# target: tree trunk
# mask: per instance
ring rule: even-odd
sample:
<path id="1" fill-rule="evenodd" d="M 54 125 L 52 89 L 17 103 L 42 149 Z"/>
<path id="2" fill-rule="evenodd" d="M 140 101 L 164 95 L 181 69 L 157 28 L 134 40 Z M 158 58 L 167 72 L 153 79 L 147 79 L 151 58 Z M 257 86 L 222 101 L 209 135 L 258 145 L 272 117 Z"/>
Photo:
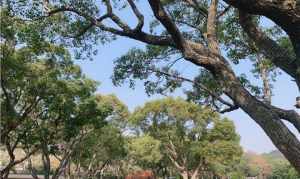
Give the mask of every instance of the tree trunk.
<path id="1" fill-rule="evenodd" d="M 10 173 L 4 170 L 3 169 L 0 173 L 0 178 L 3 179 L 7 179 L 8 177 L 8 173 Z"/>
<path id="2" fill-rule="evenodd" d="M 28 165 L 29 170 L 33 179 L 38 179 L 38 176 L 36 170 L 33 166 L 32 163 L 31 158 L 29 158 Z"/>
<path id="3" fill-rule="evenodd" d="M 264 65 L 262 60 L 263 60 L 261 55 L 259 53 L 257 56 L 257 62 L 259 70 L 260 75 L 263 82 L 263 99 L 266 104 L 271 104 L 271 98 L 272 94 L 271 93 L 271 89 L 270 82 L 268 77 L 269 75 L 267 70 L 268 70 L 266 66 Z"/>
<path id="4" fill-rule="evenodd" d="M 219 69 L 212 71 L 218 81 L 225 87 L 225 93 L 238 105 L 262 128 L 272 141 L 274 145 L 278 148 L 296 169 L 296 170 L 300 172 L 300 142 L 296 137 L 284 124 L 276 113 L 265 104 L 257 99 L 248 92 L 241 84 L 234 74 L 230 69 L 223 66 L 223 69 Z"/>
<path id="5" fill-rule="evenodd" d="M 246 113 L 257 123 L 261 126 L 277 148 L 278 148 L 297 170 L 300 171 L 300 144 L 294 134 L 290 132 L 288 128 L 284 125 L 280 118 L 275 113 L 262 103 L 256 99 L 252 96 L 246 91 L 241 92 L 241 96 L 236 97 L 235 91 L 237 90 L 233 89 L 228 91 L 228 92 L 232 98 L 237 98 L 235 100 Z"/>
<path id="6" fill-rule="evenodd" d="M 81 163 L 78 163 L 76 166 L 75 173 L 77 179 L 78 177 L 78 179 L 82 177 L 80 177 L 81 173 L 81 169 L 80 171 L 81 165 Z"/>
<path id="7" fill-rule="evenodd" d="M 205 165 L 204 162 L 199 162 L 199 163 L 195 169 L 193 171 L 191 177 L 191 179 L 198 179 L 199 177 L 199 171 L 202 165 Z"/>
<path id="8" fill-rule="evenodd" d="M 199 178 L 198 173 L 198 172 L 194 173 L 193 173 L 191 177 L 191 179 L 198 179 Z"/>
<path id="9" fill-rule="evenodd" d="M 204 67 L 212 73 L 214 77 L 219 83 L 223 88 L 225 94 L 232 99 L 232 101 L 247 113 L 265 132 L 269 137 L 275 146 L 276 146 L 295 168 L 300 173 L 300 142 L 296 137 L 287 127 L 281 120 L 280 116 L 268 105 L 257 99 L 248 92 L 235 75 L 234 71 L 230 67 L 225 58 L 218 54 L 209 54 L 208 59 L 203 59 L 202 51 L 202 47 L 192 46 L 192 44 L 184 48 L 183 52 L 186 60 L 191 62 L 198 66 Z"/>
<path id="10" fill-rule="evenodd" d="M 296 137 L 287 127 L 281 120 L 280 116 L 268 105 L 257 99 L 248 92 L 242 85 L 238 78 L 236 77 L 234 72 L 229 65 L 224 57 L 219 54 L 209 54 L 208 59 L 203 59 L 202 51 L 201 47 L 192 46 L 193 44 L 189 45 L 191 46 L 187 46 L 183 52 L 186 60 L 191 62 L 199 66 L 204 67 L 211 72 L 216 80 L 223 88 L 224 93 L 237 105 L 242 109 L 262 128 L 269 137 L 273 143 L 289 161 L 295 168 L 300 173 L 300 142 Z"/>
<path id="11" fill-rule="evenodd" d="M 65 174 L 66 177 L 65 178 L 67 179 L 71 179 L 71 163 L 70 161 L 67 165 L 66 170 L 66 176 Z"/>
<path id="12" fill-rule="evenodd" d="M 50 179 L 50 174 L 51 168 L 50 159 L 48 155 L 49 154 L 43 154 L 42 157 L 44 168 L 45 173 L 44 174 L 44 179 Z"/>
<path id="13" fill-rule="evenodd" d="M 9 174 L 9 170 L 4 170 L 2 171 L 1 171 L 0 175 L 1 179 L 7 179 Z"/>
<path id="14" fill-rule="evenodd" d="M 183 172 L 179 174 L 181 175 L 183 179 L 189 179 L 189 175 L 187 171 Z"/>

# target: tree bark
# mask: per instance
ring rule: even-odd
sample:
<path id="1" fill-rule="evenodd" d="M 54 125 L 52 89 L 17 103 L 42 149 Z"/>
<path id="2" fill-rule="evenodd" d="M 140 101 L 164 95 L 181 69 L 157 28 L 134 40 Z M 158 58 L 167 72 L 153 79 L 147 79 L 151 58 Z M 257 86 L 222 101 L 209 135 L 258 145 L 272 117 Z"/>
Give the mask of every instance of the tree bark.
<path id="1" fill-rule="evenodd" d="M 10 147 L 8 147 L 10 159 L 9 163 L 0 171 L 0 178 L 7 179 L 10 172 L 13 167 L 23 162 L 35 153 L 38 149 L 38 148 L 33 149 L 22 158 L 17 160 L 15 160 L 14 149 L 12 151 Z"/>
<path id="2" fill-rule="evenodd" d="M 2 170 L 0 173 L 0 178 L 3 179 L 8 179 L 9 171 L 10 170 Z"/>
<path id="3" fill-rule="evenodd" d="M 241 25 L 243 29 L 251 39 L 252 40 L 254 41 L 256 45 L 264 55 L 265 56 L 272 61 L 272 63 L 292 77 L 295 81 L 298 86 L 298 87 L 300 91 L 300 55 L 299 53 L 297 57 L 296 58 L 285 49 L 280 46 L 273 40 L 264 33 L 253 21 L 253 16 L 242 11 L 239 11 L 239 20 Z M 300 52 L 300 49 L 295 51 L 296 55 Z M 299 26 L 300 28 L 300 23 Z"/>
<path id="4" fill-rule="evenodd" d="M 45 179 L 49 179 L 50 177 L 51 166 L 50 159 L 48 153 L 46 154 L 47 153 L 43 153 L 42 156 L 44 171 L 45 171 L 44 176 Z"/>
<path id="5" fill-rule="evenodd" d="M 222 85 L 226 87 L 224 91 L 227 95 L 241 107 L 265 132 L 276 146 L 298 171 L 300 171 L 300 143 L 296 137 L 283 123 L 277 113 L 276 113 L 265 104 L 258 100 L 247 91 L 240 83 L 233 73 L 229 68 L 225 69 L 223 65 L 223 69 L 215 69 L 212 71 L 216 78 Z"/>
<path id="6" fill-rule="evenodd" d="M 215 78 L 223 88 L 224 93 L 229 97 L 253 119 L 265 132 L 269 137 L 273 143 L 283 154 L 290 162 L 294 166 L 296 170 L 300 172 L 300 142 L 296 137 L 284 124 L 281 120 L 280 116 L 265 104 L 257 99 L 248 92 L 242 85 L 235 75 L 234 71 L 230 67 L 226 59 L 219 53 L 216 45 L 209 45 L 208 53 L 206 53 L 206 58 L 202 57 L 205 55 L 203 46 L 185 42 L 182 45 L 183 48 L 181 50 L 184 55 L 185 59 L 193 63 L 198 66 L 202 66 L 211 72 Z M 210 29 L 210 36 L 208 36 L 208 42 L 216 44 L 217 42 L 215 36 L 216 36 L 215 23 L 217 5 L 217 1 L 213 0 L 211 3 L 208 16 L 207 29 Z M 176 33 L 177 34 L 171 34 L 176 44 L 182 41 L 176 40 L 180 34 Z M 172 27 L 165 28 L 169 31 L 176 31 L 177 27 L 175 25 L 172 30 Z M 161 21 L 171 21 L 166 17 L 157 19 Z M 153 9 L 155 14 L 160 14 Z"/>
<path id="7" fill-rule="evenodd" d="M 189 175 L 187 171 L 185 171 L 179 174 L 181 175 L 183 179 L 189 179 Z"/>
<path id="8" fill-rule="evenodd" d="M 253 96 L 242 86 L 240 82 L 237 78 L 232 70 L 222 57 L 218 54 L 210 54 L 212 55 L 208 63 L 203 63 L 202 53 L 197 55 L 197 50 L 195 47 L 191 50 L 194 52 L 190 52 L 185 55 L 186 59 L 199 66 L 203 66 L 211 72 L 220 85 L 224 87 L 224 93 L 228 96 L 241 108 L 262 128 L 269 137 L 273 143 L 283 154 L 290 162 L 294 166 L 296 170 L 300 172 L 300 142 L 296 137 L 284 124 L 281 120 L 281 117 L 269 106 L 260 101 Z"/>
<path id="9" fill-rule="evenodd" d="M 262 15 L 270 19 L 283 29 L 289 36 L 293 44 L 294 50 L 296 53 L 299 62 L 300 59 L 300 2 L 295 0 L 275 0 L 271 1 L 267 0 L 223 0 L 227 3 L 237 8 L 238 9 L 253 15 Z"/>
<path id="10" fill-rule="evenodd" d="M 257 56 L 257 60 L 259 71 L 259 73 L 262 79 L 263 83 L 263 99 L 266 104 L 271 104 L 271 98 L 272 96 L 270 83 L 269 79 L 269 75 L 266 67 L 264 66 L 261 55 L 259 53 Z"/>
<path id="11" fill-rule="evenodd" d="M 191 175 L 191 179 L 198 179 L 199 178 L 198 175 L 198 169 L 197 171 L 193 171 L 195 172 Z"/>
<path id="12" fill-rule="evenodd" d="M 37 170 L 33 167 L 32 162 L 30 157 L 28 163 L 29 161 L 28 165 L 29 163 L 28 167 L 32 177 L 34 178 L 32 179 L 38 179 L 38 176 L 36 171 Z"/>

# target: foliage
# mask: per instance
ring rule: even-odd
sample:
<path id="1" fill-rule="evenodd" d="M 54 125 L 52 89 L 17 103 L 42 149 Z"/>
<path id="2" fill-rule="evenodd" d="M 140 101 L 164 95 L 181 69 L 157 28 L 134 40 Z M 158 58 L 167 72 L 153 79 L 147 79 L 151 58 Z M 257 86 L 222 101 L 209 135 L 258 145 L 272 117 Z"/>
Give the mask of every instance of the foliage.
<path id="1" fill-rule="evenodd" d="M 92 132 L 86 135 L 76 148 L 72 156 L 72 160 L 76 165 L 80 165 L 85 171 L 90 172 L 95 172 L 91 174 L 95 174 L 100 171 L 97 170 L 101 170 L 108 164 L 114 160 L 119 160 L 125 157 L 126 153 L 125 153 L 123 137 L 118 128 L 112 125 L 108 125 L 100 129 L 97 129 Z"/>
<path id="2" fill-rule="evenodd" d="M 295 179 L 300 177 L 299 173 L 293 168 L 279 151 L 276 150 L 269 153 L 263 154 L 263 156 L 268 162 L 271 166 L 272 170 L 272 172 L 268 177 L 268 178 L 273 179 L 280 178 Z"/>
<path id="3" fill-rule="evenodd" d="M 130 87 L 134 89 L 135 81 L 130 78 L 135 79 L 144 80 L 144 84 L 145 88 L 147 94 L 164 93 L 171 91 L 181 86 L 181 80 L 174 80 L 174 77 L 164 77 L 160 71 L 167 73 L 170 73 L 175 76 L 179 75 L 176 70 L 170 70 L 174 63 L 173 58 L 177 57 L 176 53 L 179 53 L 175 50 L 170 48 L 159 47 L 150 45 L 147 45 L 145 50 L 134 48 L 128 51 L 128 53 L 118 58 L 115 62 L 114 73 L 112 78 L 114 85 L 119 85 L 123 83 L 128 82 Z M 180 59 L 180 57 L 177 58 Z"/>
<path id="4" fill-rule="evenodd" d="M 182 86 L 183 80 L 194 84 L 187 92 L 189 100 L 209 106 L 218 111 L 223 111 L 223 105 L 229 106 L 229 111 L 241 108 L 253 118 L 264 130 L 274 143 L 299 171 L 299 149 L 299 141 L 281 120 L 286 120 L 299 127 L 290 110 L 284 110 L 268 104 L 261 103 L 265 90 L 271 91 L 272 85 L 264 85 L 271 79 L 275 79 L 277 67 L 288 73 L 299 85 L 299 39 L 291 37 L 295 36 L 292 25 L 298 22 L 298 11 L 286 11 L 273 2 L 268 3 L 275 7 L 267 9 L 265 3 L 246 3 L 249 7 L 244 6 L 246 1 L 221 1 L 214 7 L 214 1 L 200 0 L 187 2 L 175 0 L 149 1 L 155 17 L 144 18 L 136 6 L 144 1 L 100 1 L 88 0 L 83 2 L 79 0 L 61 1 L 32 1 L 17 0 L 1 2 L 1 20 L 1 53 L 1 61 L 6 69 L 1 71 L 2 82 L 1 105 L 5 117 L 0 129 L 4 131 L 0 141 L 9 142 L 26 142 L 18 139 L 23 137 L 32 138 L 30 146 L 39 142 L 38 138 L 44 137 L 57 130 L 58 137 L 63 136 L 63 140 L 69 142 L 84 126 L 86 131 L 92 126 L 99 130 L 106 122 L 120 121 L 126 114 L 111 118 L 110 113 L 115 113 L 111 107 L 98 108 L 97 97 L 93 95 L 96 86 L 93 81 L 87 79 L 71 61 L 70 55 L 65 49 L 71 50 L 76 58 L 91 57 L 96 54 L 95 44 L 111 42 L 118 36 L 124 36 L 147 43 L 147 47 L 140 49 L 134 48 L 116 60 L 113 78 L 114 85 L 120 85 L 128 80 L 132 88 L 136 79 L 144 81 L 144 85 L 148 94 L 172 92 L 177 88 Z M 212 160 L 219 153 L 203 148 L 200 154 L 191 145 L 199 143 L 195 138 L 204 135 L 209 141 L 209 132 L 203 133 L 202 129 L 216 120 L 205 120 L 199 123 L 198 118 L 183 110 L 181 114 L 176 114 L 175 118 L 193 118 L 192 122 L 165 123 L 172 127 L 160 126 L 168 133 L 159 132 L 148 123 L 142 123 L 140 133 L 147 133 L 155 139 L 159 137 L 168 142 L 175 139 L 174 144 L 184 156 L 206 154 L 212 170 L 222 173 L 227 171 L 218 159 Z M 286 18 L 290 20 L 291 28 L 283 26 L 287 34 L 283 33 L 277 26 L 260 30 L 255 27 L 261 25 L 260 16 L 249 16 L 251 26 L 262 34 L 256 39 L 245 35 L 247 28 L 241 28 L 242 22 L 238 22 L 237 8 L 247 13 L 262 14 L 276 21 L 278 25 L 287 25 L 280 22 Z M 182 77 L 176 66 L 181 59 L 194 64 L 199 69 L 199 74 L 189 79 Z M 248 79 L 245 74 L 233 71 L 231 67 L 237 65 L 246 58 L 253 65 L 241 70 L 245 72 L 251 71 L 255 77 L 262 77 L 263 87 Z M 134 29 L 130 21 L 122 18 L 122 11 L 130 9 L 138 19 L 138 24 Z M 226 143 L 217 141 L 215 145 L 223 148 L 230 153 L 234 148 Z M 36 114 L 41 115 L 37 124 L 28 123 Z M 24 135 L 29 130 L 34 130 L 43 135 Z M 26 66 L 23 59 L 33 62 L 34 66 Z M 18 129 L 20 133 L 7 137 L 10 132 Z M 144 27 L 144 19 L 149 20 L 149 30 Z M 195 165 L 195 158 L 191 158 L 188 168 Z M 168 138 L 176 133 L 182 138 Z M 188 146 L 189 151 L 185 153 L 183 143 Z M 50 142 L 56 138 L 48 137 L 45 141 Z M 123 124 L 116 128 L 125 128 Z M 256 43 L 260 40 L 267 43 Z M 63 66 L 62 70 L 55 65 Z M 63 126 L 55 125 L 56 121 Z M 234 137 L 231 141 L 239 141 Z M 224 102 L 224 97 L 230 102 Z M 167 115 L 169 110 L 162 113 Z M 223 3 L 228 3 L 227 8 Z M 209 19 L 209 15 L 215 16 Z M 9 69 L 15 69 L 12 73 Z M 19 85 L 26 88 L 18 88 Z M 61 118 L 67 121 L 57 120 Z M 258 159 L 259 163 L 265 163 Z M 155 12 L 156 7 L 160 10 Z M 32 76 L 27 74 L 33 72 Z"/>
<path id="5" fill-rule="evenodd" d="M 288 162 L 279 151 L 276 150 L 269 153 L 259 154 L 258 154 L 251 152 L 245 152 L 243 155 L 241 162 L 236 167 L 237 170 L 235 172 L 240 175 L 244 177 L 262 177 L 270 179 L 283 178 L 288 178 L 295 179 L 299 177 L 295 169 L 291 167 L 291 166 Z"/>
<path id="6" fill-rule="evenodd" d="M 236 133 L 232 122 L 227 119 L 222 119 L 208 108 L 200 106 L 196 104 L 187 102 L 180 98 L 175 99 L 171 98 L 166 98 L 149 102 L 142 107 L 137 108 L 130 119 L 130 122 L 138 128 L 142 134 L 153 137 L 155 140 L 159 140 L 161 144 L 161 154 L 167 157 L 180 174 L 180 171 L 177 166 L 188 167 L 184 170 L 194 170 L 198 165 L 211 171 L 219 173 L 224 173 L 229 172 L 231 167 L 235 165 L 238 161 L 242 152 L 239 143 L 239 138 Z"/>
<path id="7" fill-rule="evenodd" d="M 160 151 L 161 146 L 161 142 L 158 140 L 148 135 L 143 136 L 129 139 L 128 144 L 128 153 L 129 157 L 135 161 L 137 165 L 142 167 L 145 168 L 153 168 L 159 163 L 162 158 L 162 155 Z"/>
<path id="8" fill-rule="evenodd" d="M 295 172 L 295 170 L 291 165 L 286 162 L 282 163 L 281 165 L 277 165 L 273 166 L 272 172 L 270 176 L 268 178 L 272 179 L 281 178 L 292 179 L 296 179 L 300 177 L 299 172 L 298 174 L 296 170 Z"/>
<path id="9" fill-rule="evenodd" d="M 96 97 L 98 107 L 104 109 L 106 108 L 109 112 L 110 110 L 110 115 L 105 119 L 106 121 L 107 122 L 113 126 L 118 128 L 120 130 L 126 130 L 126 125 L 127 121 L 126 120 L 129 116 L 129 111 L 126 105 L 121 101 L 113 94 L 107 95 L 101 95 L 97 94 Z"/>
<path id="10" fill-rule="evenodd" d="M 1 9 L 1 29 L 1 39 L 1 49 L 2 53 L 1 64 L 1 141 L 10 155 L 11 159 L 4 171 L 7 172 L 15 165 L 14 151 L 17 147 L 23 149 L 27 155 L 24 160 L 29 158 L 36 151 L 43 156 L 42 158 L 44 165 L 45 175 L 49 175 L 50 171 L 54 171 L 54 178 L 59 176 L 62 170 L 69 161 L 74 149 L 84 140 L 84 142 L 95 142 L 94 146 L 89 149 L 92 150 L 98 145 L 106 146 L 103 151 L 97 150 L 101 155 L 105 153 L 106 158 L 102 156 L 101 161 L 113 159 L 113 156 L 123 155 L 122 142 L 121 134 L 118 128 L 106 124 L 119 121 L 128 115 L 127 107 L 112 95 L 103 96 L 94 94 L 98 83 L 94 81 L 82 74 L 80 67 L 74 64 L 68 51 L 61 45 L 55 45 L 39 33 L 44 29 L 34 22 L 24 22 L 20 19 L 9 16 L 8 11 Z M 60 158 L 60 168 L 53 169 L 50 162 L 51 155 Z M 31 166 L 33 172 L 35 166 Z"/>

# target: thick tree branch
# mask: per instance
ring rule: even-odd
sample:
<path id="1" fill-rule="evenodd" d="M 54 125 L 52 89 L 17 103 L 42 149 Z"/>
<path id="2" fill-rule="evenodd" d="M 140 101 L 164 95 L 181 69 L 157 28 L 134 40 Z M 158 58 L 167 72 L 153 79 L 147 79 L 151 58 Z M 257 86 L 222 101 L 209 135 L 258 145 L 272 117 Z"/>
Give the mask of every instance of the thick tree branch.
<path id="1" fill-rule="evenodd" d="M 97 19 L 79 11 L 77 9 L 66 6 L 62 6 L 62 7 L 52 10 L 49 13 L 50 16 L 62 12 L 71 12 L 83 17 L 102 30 L 117 35 L 131 38 L 148 44 L 164 46 L 175 46 L 175 45 L 171 37 L 165 36 L 159 36 L 146 33 L 141 31 L 137 31 L 128 29 L 125 31 L 105 26 L 102 22 L 102 20 L 106 19 L 110 15 L 105 15 Z"/>
<path id="2" fill-rule="evenodd" d="M 130 6 L 138 20 L 138 24 L 136 26 L 134 30 L 139 31 L 141 31 L 143 27 L 144 23 L 144 17 L 138 9 L 133 1 L 134 0 L 127 0 Z"/>
<path id="3" fill-rule="evenodd" d="M 51 169 L 50 157 L 49 148 L 48 150 L 48 145 L 47 141 L 45 141 L 42 137 L 41 142 L 42 156 L 42 160 L 45 173 L 44 176 L 45 174 L 45 178 L 49 178 L 49 174 Z"/>
<path id="4" fill-rule="evenodd" d="M 199 171 L 202 165 L 202 163 L 200 160 L 198 164 L 196 167 L 192 172 L 192 177 L 190 178 L 198 178 Z"/>
<path id="5" fill-rule="evenodd" d="M 26 154 L 25 156 L 17 160 L 15 160 L 15 156 L 13 152 L 15 152 L 10 149 L 10 148 L 7 149 L 10 151 L 8 151 L 10 158 L 10 160 L 8 164 L 3 168 L 2 168 L 0 172 L 1 176 L 6 175 L 8 174 L 11 169 L 12 168 L 17 165 L 23 162 L 29 158 L 31 156 L 38 151 L 38 148 L 35 148 L 31 151 L 27 153 Z"/>
<path id="6" fill-rule="evenodd" d="M 171 140 L 169 140 L 169 145 L 166 145 L 165 148 L 167 151 L 167 155 L 170 160 L 177 169 L 181 172 L 185 171 L 186 169 L 185 167 L 178 163 L 178 155 L 176 151 L 175 147 Z"/>
<path id="7" fill-rule="evenodd" d="M 163 7 L 163 6 L 160 1 L 161 0 L 148 0 L 149 3 L 151 7 L 155 17 L 158 19 L 170 34 L 176 45 L 178 49 L 182 50 L 184 51 L 186 47 L 185 44 L 186 42 L 180 31 L 177 27 L 176 25 L 166 12 Z"/>
<path id="8" fill-rule="evenodd" d="M 53 15 L 60 12 L 72 12 L 90 21 L 102 30 L 113 34 L 130 38 L 149 44 L 153 45 L 168 46 L 177 47 L 177 45 L 183 47 L 183 44 L 180 45 L 180 41 L 173 40 L 173 37 L 165 36 L 160 36 L 148 34 L 144 32 L 131 30 L 127 32 L 117 29 L 110 27 L 105 26 L 101 21 L 79 11 L 73 8 L 66 6 L 61 7 L 53 10 L 49 12 L 49 15 Z M 197 65 L 201 65 L 205 66 L 210 63 L 209 60 L 215 56 L 220 54 L 215 54 L 211 52 L 205 47 L 201 44 L 189 41 L 185 47 L 187 48 L 185 53 L 186 59 Z M 178 34 L 174 36 L 179 35 L 179 39 L 185 42 L 179 31 L 176 26 L 169 17 L 165 13 L 167 21 L 171 23 L 170 25 L 177 29 L 173 34 Z M 194 56 L 201 57 L 197 59 L 193 58 Z M 198 53 L 196 54 L 192 51 L 194 50 Z M 174 28 L 170 28 L 171 30 Z M 192 48 L 193 50 L 189 49 Z M 158 0 L 153 0 L 156 1 Z"/>
<path id="9" fill-rule="evenodd" d="M 87 134 L 89 134 L 94 129 L 90 129 L 86 131 L 81 133 L 81 134 L 72 139 L 65 148 L 64 151 L 63 155 L 60 161 L 59 165 L 55 170 L 53 174 L 52 179 L 58 179 L 63 171 L 63 170 L 67 165 L 70 160 L 72 153 L 73 155 L 74 150 L 77 146 Z"/>
<path id="10" fill-rule="evenodd" d="M 299 133 L 300 131 L 300 116 L 296 111 L 292 110 L 287 110 L 279 108 L 274 106 L 270 106 L 271 109 L 279 115 L 282 119 L 287 121 L 294 125 L 294 126 L 298 131 Z"/>
<path id="11" fill-rule="evenodd" d="M 267 0 L 223 0 L 227 3 L 241 10 L 250 14 L 257 15 L 262 15 L 267 17 L 273 21 L 284 30 L 289 36 L 294 45 L 294 49 L 297 54 L 298 58 L 300 58 L 300 2 L 295 0 L 271 0 L 273 1 Z"/>
<path id="12" fill-rule="evenodd" d="M 65 154 L 62 159 L 62 161 L 60 161 L 59 165 L 55 171 L 52 177 L 52 179 L 58 179 L 61 174 L 62 173 L 64 168 L 65 168 L 68 163 L 71 156 L 72 152 L 69 152 L 65 153 Z"/>
<path id="13" fill-rule="evenodd" d="M 300 75 L 299 71 L 296 70 L 300 68 L 300 64 L 299 59 L 294 58 L 283 48 L 278 45 L 275 41 L 270 38 L 261 30 L 258 27 L 252 20 L 252 16 L 241 11 L 239 11 L 239 17 L 241 26 L 248 35 L 255 43 L 266 57 L 268 58 L 278 67 L 294 78 L 297 84 L 299 89 L 300 89 Z"/>
<path id="14" fill-rule="evenodd" d="M 207 28 L 207 36 L 209 49 L 214 53 L 218 54 L 220 53 L 219 49 L 219 45 L 217 37 L 216 22 L 217 24 L 217 12 L 218 0 L 211 0 L 211 4 L 208 11 Z"/>
<path id="15" fill-rule="evenodd" d="M 113 13 L 113 10 L 110 0 L 104 0 L 104 2 L 107 8 L 107 13 L 108 15 L 112 20 L 114 22 L 121 28 L 125 31 L 129 31 L 130 29 L 131 28 L 118 17 L 118 16 Z"/>

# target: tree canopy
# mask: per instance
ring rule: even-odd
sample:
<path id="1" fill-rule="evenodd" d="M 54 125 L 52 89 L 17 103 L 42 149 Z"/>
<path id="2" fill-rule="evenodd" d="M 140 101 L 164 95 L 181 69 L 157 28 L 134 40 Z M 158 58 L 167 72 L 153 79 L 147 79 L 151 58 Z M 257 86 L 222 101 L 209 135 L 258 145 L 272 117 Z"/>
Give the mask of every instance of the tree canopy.
<path id="1" fill-rule="evenodd" d="M 289 122 L 300 132 L 300 116 L 292 107 L 286 108 L 275 106 L 272 102 L 272 87 L 270 83 L 270 74 L 278 69 L 286 74 L 300 90 L 300 8 L 299 1 L 293 0 L 275 0 L 271 2 L 267 0 L 182 0 L 153 0 L 143 1 L 125 0 L 119 1 L 104 0 L 100 2 L 92 0 L 82 1 L 78 0 L 62 1 L 43 0 L 37 1 L 8 0 L 0 4 L 6 9 L 1 11 L 12 19 L 1 20 L 4 26 L 0 36 L 6 33 L 5 42 L 7 46 L 14 46 L 14 27 L 22 27 L 25 22 L 29 23 L 31 28 L 25 28 L 17 35 L 20 41 L 29 41 L 35 53 L 48 46 L 48 41 L 57 46 L 62 45 L 66 48 L 73 49 L 75 58 L 92 58 L 96 52 L 95 45 L 100 43 L 105 44 L 121 36 L 129 38 L 145 43 L 146 47 L 142 49 L 133 48 L 126 54 L 116 60 L 113 81 L 116 86 L 128 81 L 130 86 L 134 86 L 135 79 L 144 80 L 145 87 L 149 94 L 171 92 L 185 82 L 192 83 L 193 87 L 188 94 L 190 99 L 203 104 L 209 105 L 218 111 L 223 113 L 235 110 L 240 108 L 252 118 L 264 131 L 275 145 L 299 172 L 300 170 L 300 141 L 282 120 Z M 252 59 L 251 63 L 255 66 L 248 66 L 248 70 L 260 75 L 264 85 L 258 87 L 244 75 L 239 75 L 231 68 L 246 57 Z M 183 61 L 188 62 L 199 68 L 199 74 L 190 79 L 186 77 L 174 68 L 174 64 Z M 127 19 L 123 19 L 121 14 L 125 11 L 129 12 L 137 21 L 134 25 Z M 270 29 L 263 26 L 264 18 L 272 21 L 275 27 Z M 297 98 L 296 108 L 300 108 L 300 100 Z M 144 12 L 142 8 L 149 10 Z M 148 12 L 152 14 L 143 14 Z"/>
<path id="2" fill-rule="evenodd" d="M 80 67 L 74 64 L 68 51 L 61 45 L 57 45 L 50 42 L 42 36 L 36 33 L 37 28 L 35 23 L 21 23 L 20 19 L 13 19 L 4 8 L 1 12 L 1 50 L 1 100 L 1 142 L 5 147 L 9 157 L 9 161 L 1 170 L 1 178 L 7 178 L 10 170 L 15 166 L 25 161 L 29 161 L 29 167 L 36 179 L 36 169 L 31 163 L 31 157 L 36 154 L 41 154 L 45 173 L 45 178 L 49 178 L 52 171 L 52 179 L 58 178 L 62 174 L 62 169 L 66 167 L 78 146 L 83 145 L 81 141 L 87 142 L 91 138 L 96 136 L 107 140 L 110 142 L 116 137 L 116 142 L 111 147 L 107 146 L 106 153 L 107 157 L 111 157 L 122 150 L 122 144 L 118 149 L 119 140 L 117 137 L 120 132 L 120 128 L 108 127 L 108 123 L 119 121 L 124 118 L 128 113 L 127 107 L 122 103 L 113 95 L 101 95 L 95 94 L 97 82 L 86 77 L 81 71 Z M 25 152 L 25 156 L 17 160 L 15 150 L 20 148 Z M 56 157 L 59 161 L 59 166 L 56 168 L 52 166 L 51 157 Z M 108 135 L 106 139 L 101 133 Z M 93 147 L 97 147 L 95 143 Z"/>
<path id="3" fill-rule="evenodd" d="M 145 158 L 145 160 L 153 162 L 157 164 L 159 160 L 163 158 L 159 155 L 165 155 L 177 171 L 184 178 L 197 178 L 203 176 L 210 176 L 209 173 L 218 174 L 221 176 L 229 173 L 239 161 L 242 151 L 239 145 L 239 137 L 235 132 L 233 123 L 227 119 L 220 119 L 220 116 L 208 108 L 200 106 L 194 103 L 190 103 L 180 98 L 175 99 L 171 98 L 164 99 L 148 102 L 142 107 L 136 109 L 130 118 L 130 121 L 144 137 L 135 141 L 134 145 L 137 151 L 143 151 L 139 157 L 146 156 L 151 158 Z M 161 154 L 156 153 L 160 150 Z"/>

